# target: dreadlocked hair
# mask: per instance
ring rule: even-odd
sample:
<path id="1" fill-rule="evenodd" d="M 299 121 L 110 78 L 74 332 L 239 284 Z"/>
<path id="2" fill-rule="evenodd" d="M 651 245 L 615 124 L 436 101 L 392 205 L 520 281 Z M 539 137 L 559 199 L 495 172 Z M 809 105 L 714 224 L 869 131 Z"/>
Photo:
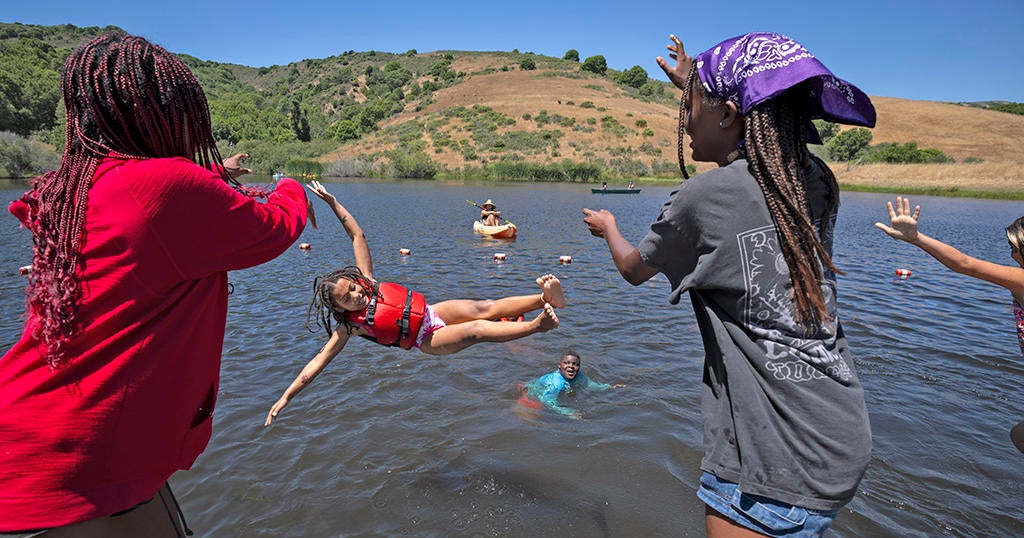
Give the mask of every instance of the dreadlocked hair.
<path id="1" fill-rule="evenodd" d="M 780 239 L 782 253 L 789 269 L 796 312 L 796 321 L 808 328 L 818 327 L 829 319 L 827 308 L 821 286 L 824 266 L 836 273 L 844 274 L 837 269 L 815 230 L 806 193 L 803 170 L 814 160 L 824 172 L 829 193 L 825 217 L 820 221 L 821 237 L 830 237 L 834 223 L 830 217 L 839 205 L 839 189 L 835 176 L 824 162 L 809 152 L 805 140 L 805 129 L 811 122 L 799 99 L 806 94 L 806 88 L 796 87 L 755 107 L 745 117 L 745 150 L 750 171 L 760 186 Z"/>
<path id="2" fill-rule="evenodd" d="M 686 117 L 689 112 L 688 105 L 690 101 L 693 86 L 696 81 L 696 64 L 694 63 L 691 67 L 686 77 L 680 101 L 679 110 L 677 149 L 678 161 L 681 172 L 684 179 L 689 179 L 689 175 L 686 169 L 684 155 L 684 140 Z"/>
<path id="3" fill-rule="evenodd" d="M 37 321 L 32 335 L 46 347 L 46 360 L 52 370 L 67 363 L 66 347 L 76 330 L 74 322 L 81 294 L 81 287 L 76 272 L 83 234 L 90 185 L 98 165 L 103 158 L 140 159 L 159 157 L 185 157 L 207 168 L 222 161 L 212 134 L 207 101 L 198 81 L 180 60 L 162 48 L 142 38 L 121 34 L 109 34 L 95 38 L 72 53 L 65 62 L 60 83 L 66 111 L 65 149 L 59 168 L 34 179 L 31 190 L 20 199 L 29 207 L 28 218 L 34 241 L 33 268 L 27 287 L 27 307 Z M 221 166 L 215 166 L 222 178 L 231 185 L 238 185 Z"/>
<path id="4" fill-rule="evenodd" d="M 337 308 L 334 302 L 333 293 L 336 284 L 344 278 L 353 281 L 362 287 L 368 294 L 377 295 L 377 287 L 357 266 L 348 266 L 339 270 L 319 275 L 314 278 L 312 299 L 307 310 L 306 328 L 311 332 L 315 332 L 313 325 L 324 329 L 329 338 L 332 333 L 336 324 L 345 326 L 349 335 L 356 327 L 348 322 L 344 315 L 345 311 Z"/>

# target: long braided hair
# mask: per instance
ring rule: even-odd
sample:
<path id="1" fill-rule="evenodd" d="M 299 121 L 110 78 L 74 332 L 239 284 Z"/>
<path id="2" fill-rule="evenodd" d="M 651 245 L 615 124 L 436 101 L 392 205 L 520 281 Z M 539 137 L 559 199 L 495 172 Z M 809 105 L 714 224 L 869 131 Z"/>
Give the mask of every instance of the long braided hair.
<path id="1" fill-rule="evenodd" d="M 75 318 L 82 291 L 76 272 L 82 241 L 90 185 L 98 165 L 103 158 L 142 159 L 157 157 L 185 157 L 207 168 L 221 161 L 212 133 L 207 101 L 198 81 L 182 62 L 162 48 L 140 37 L 118 34 L 108 34 L 94 39 L 72 53 L 65 62 L 61 85 L 67 116 L 64 153 L 59 168 L 32 180 L 32 189 L 20 199 L 28 205 L 28 218 L 34 241 L 33 268 L 27 287 L 27 307 L 37 321 L 33 334 L 46 348 L 46 361 L 54 369 L 66 363 L 66 345 L 75 333 Z M 227 183 L 237 185 L 224 168 L 217 168 Z"/>
<path id="2" fill-rule="evenodd" d="M 744 117 L 744 143 L 738 154 L 746 154 L 749 170 L 759 184 L 780 239 L 780 247 L 790 273 L 796 321 L 808 329 L 816 327 L 830 320 L 821 286 L 824 266 L 835 273 L 844 274 L 833 263 L 814 226 L 804 183 L 804 171 L 813 159 L 824 172 L 829 193 L 825 215 L 820 224 L 820 237 L 831 237 L 834 222 L 830 217 L 839 205 L 839 186 L 830 168 L 807 149 L 805 129 L 812 123 L 801 101 L 809 90 L 799 85 L 754 107 Z M 692 97 L 698 97 L 713 108 L 724 103 L 708 95 L 700 83 L 693 66 L 688 76 L 680 109 L 678 160 L 686 178 L 682 140 L 686 107 Z"/>
<path id="3" fill-rule="evenodd" d="M 348 279 L 363 287 L 367 294 L 377 295 L 377 286 L 357 266 L 347 266 L 342 269 L 319 275 L 313 279 L 313 296 L 307 310 L 306 328 L 311 332 L 315 332 L 313 325 L 324 329 L 330 338 L 336 324 L 345 326 L 349 335 L 356 327 L 348 322 L 344 315 L 345 311 L 336 307 L 333 296 L 334 287 L 341 279 Z"/>

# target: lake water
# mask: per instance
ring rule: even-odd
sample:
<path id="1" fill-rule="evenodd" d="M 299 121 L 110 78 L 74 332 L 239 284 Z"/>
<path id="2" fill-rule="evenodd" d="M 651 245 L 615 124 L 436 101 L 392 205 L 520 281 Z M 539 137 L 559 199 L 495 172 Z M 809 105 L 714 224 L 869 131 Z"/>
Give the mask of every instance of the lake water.
<path id="1" fill-rule="evenodd" d="M 588 185 L 361 181 L 328 184 L 366 229 L 378 277 L 407 284 L 433 301 L 535 293 L 535 276 L 551 271 L 562 280 L 570 300 L 557 330 L 504 344 L 484 344 L 441 358 L 354 341 L 269 429 L 261 425 L 270 406 L 326 339 L 303 328 L 313 275 L 352 263 L 350 242 L 319 200 L 320 230 L 307 229 L 299 241 L 312 244 L 308 252 L 294 246 L 275 261 L 234 274 L 214 439 L 191 471 L 179 472 L 170 480 L 198 536 L 531 536 L 590 537 L 703 536 L 703 506 L 695 496 L 701 451 L 699 400 L 703 350 L 688 300 L 672 307 L 663 276 L 634 289 L 618 277 L 603 241 L 590 236 L 581 220 L 581 207 L 612 209 L 626 237 L 634 243 L 643 236 L 671 188 L 645 186 L 639 195 L 592 195 Z M 1007 431 L 1024 417 L 1024 366 L 1015 337 L 1008 291 L 952 273 L 914 247 L 893 241 L 871 226 L 886 215 L 882 194 L 845 193 L 836 236 L 836 263 L 849 274 L 840 280 L 840 311 L 866 394 L 874 435 L 873 459 L 856 499 L 840 512 L 832 537 L 1024 537 L 1024 456 L 1012 446 Z M 923 230 L 985 260 L 1012 264 L 1002 228 L 1024 212 L 1024 203 L 921 197 Z M 628 384 L 627 388 L 578 397 L 566 403 L 583 411 L 584 421 L 546 413 L 531 418 L 516 407 L 516 384 L 551 371 L 565 346 L 581 352 L 584 371 L 595 380 Z M 0 342 L 6 350 L 20 336 L 24 281 L 16 269 L 30 262 L 30 236 L 9 215 L 0 220 Z M 479 211 L 465 202 L 492 198 L 521 231 L 518 240 L 508 243 L 482 239 L 470 230 Z M 4 206 L 22 190 L 0 190 Z M 910 279 L 895 279 L 895 268 L 911 269 Z"/>

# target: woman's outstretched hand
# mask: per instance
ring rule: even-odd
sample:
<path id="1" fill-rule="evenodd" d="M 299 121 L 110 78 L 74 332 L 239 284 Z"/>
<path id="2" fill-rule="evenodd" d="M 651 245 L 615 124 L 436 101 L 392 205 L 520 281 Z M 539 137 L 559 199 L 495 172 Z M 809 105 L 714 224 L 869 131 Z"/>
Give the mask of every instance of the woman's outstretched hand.
<path id="1" fill-rule="evenodd" d="M 251 174 L 252 170 L 243 166 L 241 161 L 250 155 L 246 153 L 239 153 L 223 160 L 222 165 L 229 175 L 234 179 L 247 174 Z"/>
<path id="2" fill-rule="evenodd" d="M 616 220 L 613 214 L 607 210 L 600 210 L 596 211 L 585 208 L 583 209 L 584 221 L 588 226 L 589 231 L 594 237 L 606 238 L 606 231 L 611 227 L 617 226 Z"/>
<path id="3" fill-rule="evenodd" d="M 660 56 L 656 58 L 656 62 L 662 69 L 673 84 L 680 89 L 684 89 L 687 77 L 692 66 L 693 60 L 685 51 L 682 43 L 678 37 L 674 35 L 669 35 L 671 42 L 666 48 L 670 51 L 668 56 L 676 61 L 675 66 L 670 66 L 668 62 L 664 58 Z"/>
<path id="4" fill-rule="evenodd" d="M 915 206 L 913 213 L 911 213 L 909 199 L 897 196 L 895 209 L 892 202 L 887 202 L 887 207 L 890 219 L 890 225 L 888 226 L 880 222 L 875 222 L 875 227 L 883 231 L 892 238 L 909 242 L 913 242 L 917 240 L 918 236 L 918 219 L 920 212 L 920 206 Z"/>
<path id="5" fill-rule="evenodd" d="M 319 181 L 314 180 L 305 186 L 318 197 L 326 202 L 333 207 L 337 202 L 336 197 L 328 191 L 326 189 Z"/>

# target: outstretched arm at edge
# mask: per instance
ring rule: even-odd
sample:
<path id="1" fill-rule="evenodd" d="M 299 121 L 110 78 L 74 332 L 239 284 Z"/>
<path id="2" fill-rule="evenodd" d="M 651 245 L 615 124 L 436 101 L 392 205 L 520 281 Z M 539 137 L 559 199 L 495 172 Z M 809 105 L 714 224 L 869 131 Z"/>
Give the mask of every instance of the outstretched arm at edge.
<path id="1" fill-rule="evenodd" d="M 1024 268 L 1007 266 L 978 259 L 965 254 L 952 246 L 918 232 L 918 221 L 920 213 L 920 206 L 915 206 L 914 211 L 910 211 L 909 199 L 897 197 L 895 209 L 891 202 L 886 202 L 890 218 L 890 227 L 878 221 L 875 226 L 893 238 L 907 242 L 920 248 L 944 265 L 955 272 L 983 280 L 1006 288 L 1018 299 L 1024 298 Z"/>
<path id="2" fill-rule="evenodd" d="M 341 352 L 350 336 L 345 326 L 341 326 L 336 328 L 328 342 L 324 346 L 304 368 L 272 407 L 267 416 L 264 425 L 268 426 L 272 423 L 282 409 L 287 406 L 291 399 L 312 382 L 323 369 Z"/>

